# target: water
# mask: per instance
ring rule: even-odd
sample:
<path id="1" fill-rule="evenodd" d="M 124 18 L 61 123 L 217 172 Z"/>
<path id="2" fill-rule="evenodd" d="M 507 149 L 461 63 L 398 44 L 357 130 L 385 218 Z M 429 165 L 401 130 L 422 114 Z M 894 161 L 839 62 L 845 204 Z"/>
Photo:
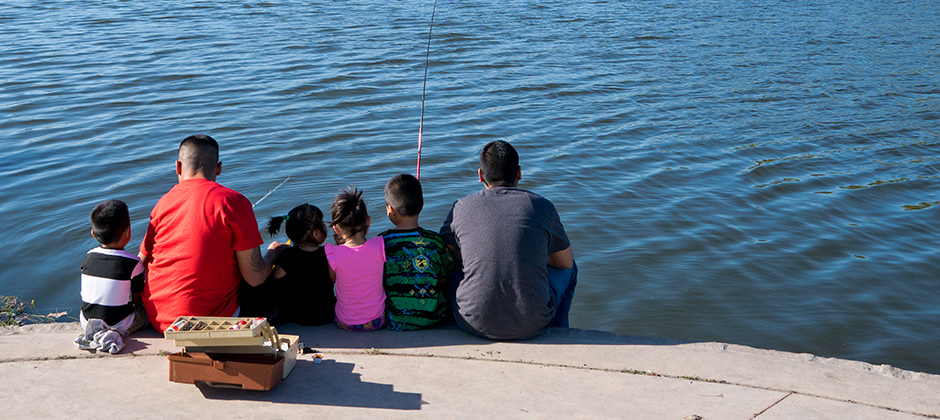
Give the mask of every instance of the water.
<path id="1" fill-rule="evenodd" d="M 670 1 L 517 1 L 441 1 L 433 30 L 421 174 L 427 198 L 422 224 L 437 229 L 453 200 L 477 190 L 475 154 L 490 139 L 510 140 L 522 154 L 523 185 L 555 202 L 571 237 L 582 272 L 570 320 L 574 327 L 689 340 L 711 340 L 852 359 L 940 374 L 939 211 L 940 86 L 940 3 L 933 1 L 784 2 Z M 395 173 L 415 171 L 416 139 L 431 1 L 128 2 L 51 0 L 0 4 L 0 194 L 0 294 L 32 298 L 43 312 L 66 309 L 74 317 L 79 306 L 79 265 L 84 252 L 95 245 L 86 217 L 97 202 L 115 197 L 130 203 L 133 222 L 132 252 L 138 248 L 152 205 L 175 183 L 174 150 L 186 135 L 207 132 L 222 143 L 223 183 L 256 201 L 290 174 L 293 178 L 255 209 L 260 222 L 305 201 L 326 208 L 337 191 L 348 184 L 364 188 L 376 233 L 391 226 L 383 217 L 382 186 Z"/>

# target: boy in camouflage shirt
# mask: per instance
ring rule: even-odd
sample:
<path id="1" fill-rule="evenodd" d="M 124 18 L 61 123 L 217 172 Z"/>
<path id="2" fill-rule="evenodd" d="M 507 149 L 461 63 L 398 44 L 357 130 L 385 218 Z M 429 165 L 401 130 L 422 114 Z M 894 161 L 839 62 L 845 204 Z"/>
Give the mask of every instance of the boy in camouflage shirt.
<path id="1" fill-rule="evenodd" d="M 418 223 L 418 216 L 423 207 L 423 196 L 420 182 L 412 175 L 402 174 L 392 178 L 385 186 L 385 196 L 387 216 L 396 227 L 380 234 L 384 239 L 386 258 L 384 269 L 384 288 L 387 296 L 386 303 L 387 328 L 394 330 L 414 330 L 434 325 L 444 318 L 447 307 L 445 299 L 446 287 L 444 283 L 454 266 L 454 262 L 439 233 L 421 228 Z"/>

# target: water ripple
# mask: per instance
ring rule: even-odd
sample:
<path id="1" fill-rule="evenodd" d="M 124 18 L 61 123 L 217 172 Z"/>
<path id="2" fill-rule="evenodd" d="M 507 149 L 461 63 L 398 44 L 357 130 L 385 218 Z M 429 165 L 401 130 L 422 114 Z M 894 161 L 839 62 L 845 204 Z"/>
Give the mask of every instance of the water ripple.
<path id="1" fill-rule="evenodd" d="M 715 340 L 940 371 L 930 351 L 940 345 L 934 279 L 940 253 L 936 228 L 940 97 L 939 10 L 927 2 L 764 2 L 741 4 L 707 0 L 688 8 L 673 2 L 582 2 L 510 0 L 502 3 L 462 2 L 438 4 L 429 64 L 421 173 L 427 199 L 421 222 L 435 229 L 456 197 L 478 190 L 476 154 L 483 143 L 495 139 L 512 140 L 522 155 L 523 184 L 554 201 L 568 229 L 583 274 L 571 319 L 574 326 L 691 340 Z M 176 181 L 173 156 L 181 138 L 201 131 L 222 142 L 223 182 L 255 201 L 290 174 L 291 181 L 256 208 L 258 217 L 281 214 L 302 200 L 326 208 L 339 189 L 351 184 L 364 188 L 376 231 L 391 227 L 384 217 L 382 189 L 389 176 L 414 170 L 430 5 L 422 2 L 149 2 L 89 1 L 80 5 L 55 1 L 0 4 L 0 151 L 0 215 L 9 227 L 0 234 L 3 293 L 35 298 L 41 306 L 78 308 L 77 258 L 94 244 L 87 232 L 88 211 L 100 200 L 119 197 L 131 205 L 134 251 L 153 205 Z"/>

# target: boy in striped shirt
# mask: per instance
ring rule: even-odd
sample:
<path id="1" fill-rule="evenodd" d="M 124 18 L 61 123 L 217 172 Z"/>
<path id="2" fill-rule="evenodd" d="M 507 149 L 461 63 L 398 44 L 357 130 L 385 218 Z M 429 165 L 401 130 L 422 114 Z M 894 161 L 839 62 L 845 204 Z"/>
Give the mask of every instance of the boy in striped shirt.
<path id="1" fill-rule="evenodd" d="M 95 320 L 92 324 L 100 325 L 101 321 L 107 329 L 126 335 L 147 325 L 148 319 L 140 303 L 140 293 L 143 289 L 144 279 L 143 268 L 138 257 L 124 250 L 131 237 L 130 217 L 127 205 L 120 200 L 109 200 L 96 205 L 90 216 L 92 228 L 91 234 L 101 245 L 87 252 L 81 267 L 81 292 L 82 302 L 80 321 L 87 334 L 90 321 Z"/>

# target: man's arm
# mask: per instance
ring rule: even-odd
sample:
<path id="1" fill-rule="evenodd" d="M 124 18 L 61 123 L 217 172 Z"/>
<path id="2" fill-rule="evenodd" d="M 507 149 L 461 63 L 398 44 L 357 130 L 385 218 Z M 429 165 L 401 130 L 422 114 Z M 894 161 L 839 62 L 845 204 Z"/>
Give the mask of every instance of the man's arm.
<path id="1" fill-rule="evenodd" d="M 563 250 L 554 253 L 549 255 L 547 264 L 550 266 L 563 269 L 569 269 L 573 267 L 574 260 L 573 257 L 573 252 L 571 246 Z"/>
<path id="2" fill-rule="evenodd" d="M 282 248 L 287 247 L 287 245 L 282 245 L 275 241 L 270 244 L 263 258 L 258 247 L 242 251 L 236 251 L 236 256 L 242 276 L 249 285 L 253 286 L 257 286 L 263 283 L 271 273 L 273 268 L 273 263 Z"/>

